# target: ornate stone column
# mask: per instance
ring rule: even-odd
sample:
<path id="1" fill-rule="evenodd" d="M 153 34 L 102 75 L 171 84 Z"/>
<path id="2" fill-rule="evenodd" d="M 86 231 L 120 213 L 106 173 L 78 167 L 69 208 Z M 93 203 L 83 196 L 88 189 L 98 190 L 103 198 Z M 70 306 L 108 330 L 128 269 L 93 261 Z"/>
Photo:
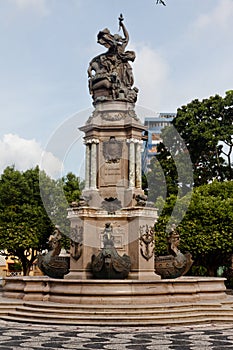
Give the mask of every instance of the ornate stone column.
<path id="1" fill-rule="evenodd" d="M 97 139 L 92 139 L 91 142 L 91 156 L 90 173 L 90 188 L 92 189 L 96 189 L 97 185 L 96 179 L 97 175 L 97 145 L 99 142 L 99 140 Z"/>
<path id="2" fill-rule="evenodd" d="M 142 176 L 141 171 L 141 146 L 143 141 L 138 140 L 138 142 L 136 144 L 136 188 L 141 188 L 142 184 L 141 177 Z"/>
<path id="3" fill-rule="evenodd" d="M 128 138 L 127 143 L 129 143 L 129 188 L 134 188 L 135 186 L 135 142 L 134 144 L 135 140 L 133 139 L 129 139 Z"/>
<path id="4" fill-rule="evenodd" d="M 90 188 L 90 143 L 88 142 L 86 142 L 86 150 L 85 154 L 86 158 L 85 161 L 85 188 L 86 190 Z"/>

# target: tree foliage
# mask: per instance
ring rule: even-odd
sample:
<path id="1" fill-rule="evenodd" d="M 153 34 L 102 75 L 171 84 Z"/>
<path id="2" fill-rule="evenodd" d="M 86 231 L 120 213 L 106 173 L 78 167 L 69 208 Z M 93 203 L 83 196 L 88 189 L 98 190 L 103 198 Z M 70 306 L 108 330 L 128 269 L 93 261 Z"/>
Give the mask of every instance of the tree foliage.
<path id="1" fill-rule="evenodd" d="M 185 106 L 183 106 L 177 110 L 177 115 L 172 122 L 179 134 L 185 142 L 189 152 L 194 168 L 194 181 L 196 186 L 202 185 L 216 178 L 221 181 L 233 179 L 232 160 L 231 156 L 233 145 L 233 91 L 228 91 L 223 99 L 219 94 L 200 101 L 196 99 Z"/>
<path id="2" fill-rule="evenodd" d="M 84 182 L 80 180 L 81 179 L 71 172 L 68 172 L 66 176 L 62 177 L 63 187 L 64 192 L 66 199 L 70 205 L 73 202 L 78 201 L 81 194 L 81 191 L 84 187 Z"/>
<path id="3" fill-rule="evenodd" d="M 233 252 L 233 181 L 219 182 L 216 179 L 213 183 L 201 186 L 194 189 L 189 207 L 184 218 L 177 228 L 181 238 L 181 251 L 189 251 L 193 256 L 196 265 L 203 266 L 207 269 L 208 275 L 216 275 L 218 266 L 227 265 Z M 168 229 L 166 227 L 176 198 L 172 195 L 166 203 L 163 210 L 163 214 L 159 217 L 158 222 L 155 226 L 156 232 L 156 255 L 166 254 L 167 238 L 167 233 Z M 178 199 L 177 203 L 181 210 L 184 210 L 186 205 L 189 201 L 188 195 Z M 160 203 L 161 207 L 164 203 Z"/>
<path id="4" fill-rule="evenodd" d="M 176 167 L 175 163 L 168 150 L 164 149 L 162 153 L 159 152 L 157 156 L 152 159 L 148 167 L 149 169 L 148 173 L 144 176 L 146 176 L 148 192 L 148 200 L 154 202 L 159 197 L 165 198 L 171 195 L 178 195 L 178 176 Z M 163 146 L 161 143 L 160 147 Z"/>
<path id="5" fill-rule="evenodd" d="M 195 100 L 177 110 L 177 115 L 173 120 L 171 126 L 164 128 L 161 135 L 163 142 L 159 144 L 157 148 L 158 152 L 156 156 L 152 161 L 150 165 L 150 170 L 147 175 L 146 173 L 151 200 L 155 201 L 160 195 L 164 197 L 164 188 L 166 188 L 166 196 L 173 194 L 184 195 L 189 192 L 193 185 L 198 186 L 208 183 L 214 179 L 221 181 L 229 180 L 233 180 L 232 158 L 233 160 L 233 91 L 228 91 L 224 98 L 217 95 L 201 101 Z"/>
<path id="6" fill-rule="evenodd" d="M 37 251 L 41 249 L 45 246 L 47 240 L 53 229 L 53 225 L 47 215 L 40 197 L 39 180 L 39 171 L 38 167 L 26 171 L 22 173 L 14 169 L 14 167 L 7 167 L 0 178 L 0 250 L 7 250 L 9 254 L 19 259 L 22 265 L 24 274 L 28 274 L 31 266 L 37 255 Z"/>
<path id="7" fill-rule="evenodd" d="M 149 194 L 150 201 L 155 201 L 160 195 L 164 198 L 174 195 L 182 196 L 190 192 L 193 186 L 193 169 L 188 150 L 185 143 L 173 125 L 171 125 L 162 130 L 162 141 L 157 147 L 157 154 L 152 160 L 149 166 L 149 172 L 146 174 L 148 182 Z"/>
<path id="8" fill-rule="evenodd" d="M 47 248 L 48 238 L 57 224 L 65 235 L 69 235 L 69 228 L 70 224 L 67 218 L 67 213 L 68 201 L 72 199 L 78 200 L 80 192 L 79 186 L 80 180 L 74 174 L 70 173 L 62 179 L 55 180 L 46 175 L 44 171 L 40 172 L 38 167 L 22 172 L 17 170 L 12 166 L 6 168 L 0 178 L 0 251 L 7 251 L 9 255 L 19 259 L 22 265 L 24 274 L 27 275 L 39 251 Z M 63 244 L 67 244 L 66 238 Z"/>

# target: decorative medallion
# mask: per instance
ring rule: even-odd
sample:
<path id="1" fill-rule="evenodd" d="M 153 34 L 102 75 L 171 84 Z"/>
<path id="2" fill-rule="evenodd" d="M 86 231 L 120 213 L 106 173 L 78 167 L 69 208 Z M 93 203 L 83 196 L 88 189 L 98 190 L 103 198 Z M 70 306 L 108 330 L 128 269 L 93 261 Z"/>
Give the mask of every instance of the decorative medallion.
<path id="1" fill-rule="evenodd" d="M 110 141 L 104 141 L 103 144 L 103 154 L 106 161 L 106 162 L 111 163 L 115 163 L 119 162 L 119 161 L 122 156 L 122 152 L 123 142 L 119 141 L 116 140 L 114 136 L 111 136 L 109 140 Z"/>
<path id="2" fill-rule="evenodd" d="M 154 227 L 146 225 L 142 225 L 139 229 L 140 233 L 140 238 L 139 236 L 140 244 L 141 248 L 140 249 L 141 255 L 148 261 L 154 254 Z"/>

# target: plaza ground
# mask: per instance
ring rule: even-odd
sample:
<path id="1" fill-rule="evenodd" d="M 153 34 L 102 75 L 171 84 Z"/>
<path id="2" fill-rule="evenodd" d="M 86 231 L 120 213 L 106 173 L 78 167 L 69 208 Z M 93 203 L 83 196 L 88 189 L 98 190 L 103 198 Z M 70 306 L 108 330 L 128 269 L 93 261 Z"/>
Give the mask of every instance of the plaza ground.
<path id="1" fill-rule="evenodd" d="M 106 349 L 111 350 L 196 350 L 204 349 L 207 350 L 214 349 L 218 350 L 233 349 L 233 344 L 232 325 L 219 325 L 211 324 L 182 327 L 106 327 L 74 326 L 52 326 L 0 321 L 0 350 L 17 350 L 21 349 L 28 350 L 37 350 L 48 349 L 55 350 L 68 349 L 85 350 L 98 349 L 102 350 Z"/>

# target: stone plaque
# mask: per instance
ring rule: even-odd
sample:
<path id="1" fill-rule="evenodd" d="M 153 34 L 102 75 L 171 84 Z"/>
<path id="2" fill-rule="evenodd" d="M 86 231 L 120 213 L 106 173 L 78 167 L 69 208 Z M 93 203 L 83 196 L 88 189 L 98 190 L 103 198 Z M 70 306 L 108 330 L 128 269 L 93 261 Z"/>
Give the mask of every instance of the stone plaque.
<path id="1" fill-rule="evenodd" d="M 123 239 L 122 235 L 113 235 L 112 238 L 113 236 L 114 247 L 117 249 L 123 249 Z M 104 232 L 101 232 L 100 237 L 100 248 L 103 248 L 104 247 L 103 240 Z"/>

